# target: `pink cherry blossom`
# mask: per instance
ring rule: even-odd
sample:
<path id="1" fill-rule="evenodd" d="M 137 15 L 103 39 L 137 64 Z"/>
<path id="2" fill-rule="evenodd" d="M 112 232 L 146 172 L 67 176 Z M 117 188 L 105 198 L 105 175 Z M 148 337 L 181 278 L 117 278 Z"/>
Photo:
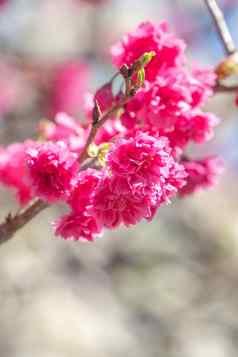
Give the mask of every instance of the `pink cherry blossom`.
<path id="1" fill-rule="evenodd" d="M 142 219 L 151 216 L 150 207 L 148 204 L 147 195 L 143 193 L 143 190 L 139 190 L 139 187 L 134 186 L 134 187 L 129 184 L 127 179 L 122 177 L 112 177 L 105 175 L 100 181 L 96 189 L 93 201 L 93 206 L 92 208 L 98 222 L 105 227 L 113 229 L 122 223 L 128 226 L 136 224 Z"/>
<path id="2" fill-rule="evenodd" d="M 153 81 L 160 71 L 169 68 L 177 66 L 184 62 L 184 51 L 185 47 L 184 42 L 176 37 L 168 31 L 168 27 L 166 23 L 162 23 L 159 25 L 155 25 L 149 22 L 144 22 L 139 25 L 135 31 L 125 35 L 122 41 L 113 46 L 111 50 L 113 63 L 118 67 L 120 67 L 124 64 L 131 65 L 146 52 L 154 51 L 156 55 L 151 61 L 146 68 L 146 79 Z"/>
<path id="3" fill-rule="evenodd" d="M 217 157 L 213 156 L 200 160 L 194 160 L 192 161 L 186 160 L 182 162 L 188 175 L 186 184 L 179 192 L 180 196 L 184 196 L 200 190 L 202 189 L 206 189 L 215 185 L 219 176 L 223 170 L 224 166 L 222 158 Z"/>
<path id="4" fill-rule="evenodd" d="M 171 163 L 171 155 L 170 157 L 171 150 L 168 144 L 168 140 L 164 137 L 159 138 L 155 138 L 143 132 L 138 132 L 135 136 L 128 139 L 121 139 L 117 141 L 115 145 L 113 145 L 107 157 L 107 164 L 109 169 L 112 173 L 114 175 L 129 177 L 134 181 L 139 181 L 144 182 L 147 184 L 160 182 L 161 177 L 167 177 L 169 174 L 169 170 Z"/>
<path id="5" fill-rule="evenodd" d="M 29 180 L 27 168 L 25 164 L 26 155 L 25 151 L 31 147 L 35 142 L 28 140 L 23 143 L 16 143 L 9 146 L 5 148 L 0 148 L 0 183 L 15 190 L 17 194 L 17 198 L 20 204 L 23 205 L 27 204 L 32 197 L 31 181 Z"/>
<path id="6" fill-rule="evenodd" d="M 101 231 L 101 227 L 94 218 L 94 217 L 84 212 L 77 213 L 72 212 L 64 216 L 54 223 L 55 232 L 56 236 L 60 236 L 67 241 L 68 239 L 75 240 L 82 240 L 93 241 L 96 237 L 100 235 Z"/>
<path id="7" fill-rule="evenodd" d="M 202 105 L 206 102 L 209 97 L 213 95 L 213 90 L 216 84 L 217 75 L 216 74 L 213 68 L 201 68 L 197 66 L 192 69 L 192 71 L 190 79 L 190 86 L 192 91 L 193 105 L 193 106 L 197 106 Z"/>
<path id="8" fill-rule="evenodd" d="M 100 180 L 95 189 L 92 208 L 99 222 L 109 228 L 113 228 L 124 222 L 125 226 L 135 224 L 144 218 L 150 220 L 160 205 L 168 200 L 176 194 L 177 190 L 183 186 L 186 175 L 183 166 L 176 163 L 171 155 L 171 151 L 166 138 L 155 138 L 145 133 L 139 132 L 132 138 L 118 140 L 106 157 L 108 174 Z"/>
<path id="9" fill-rule="evenodd" d="M 87 170 L 80 172 L 76 178 L 73 183 L 73 185 L 68 202 L 74 212 L 80 212 L 84 211 L 87 207 L 92 205 L 92 198 L 95 191 L 95 189 L 101 177 L 101 172 L 93 169 L 87 169 Z"/>
<path id="10" fill-rule="evenodd" d="M 77 160 L 77 155 L 69 151 L 69 150 L 66 144 L 62 142 L 55 143 L 47 142 L 49 143 L 39 144 L 28 150 L 26 160 L 33 187 L 36 195 L 48 202 L 54 202 L 61 199 L 65 199 L 68 195 L 72 187 L 72 182 L 76 175 L 79 167 Z"/>
<path id="11" fill-rule="evenodd" d="M 210 113 L 205 113 L 198 111 L 192 111 L 178 117 L 174 126 L 174 127 L 170 130 L 160 132 L 169 139 L 170 145 L 174 148 L 178 147 L 179 148 L 184 149 L 190 141 L 200 144 L 211 139 L 214 134 L 214 127 L 219 124 L 219 120 L 214 114 Z"/>
<path id="12" fill-rule="evenodd" d="M 200 82 L 197 78 L 187 74 L 181 67 L 180 69 L 165 71 L 162 75 L 157 77 L 152 83 L 145 82 L 145 86 L 139 90 L 135 97 L 125 106 L 125 110 L 121 118 L 123 125 L 130 129 L 135 127 L 139 128 L 145 126 L 149 129 L 161 129 L 171 131 L 176 124 L 179 117 L 184 116 L 191 116 L 191 112 L 198 109 L 212 93 L 212 86 L 209 87 L 208 82 L 210 77 L 202 82 L 202 78 L 206 75 L 201 76 L 202 70 L 198 71 L 199 75 L 196 72 L 196 76 L 200 78 Z"/>
<path id="13" fill-rule="evenodd" d="M 117 141 L 115 145 L 113 145 L 107 157 L 107 166 L 112 175 L 125 177 L 132 183 L 143 183 L 144 186 L 150 186 L 152 183 L 161 185 L 161 192 L 163 192 L 163 186 L 166 186 L 170 179 L 171 179 L 179 174 L 181 178 L 181 182 L 175 185 L 175 189 L 181 187 L 184 182 L 185 173 L 182 166 L 176 164 L 171 154 L 171 150 L 167 137 L 159 137 L 157 138 L 142 132 L 137 132 L 136 134 L 128 139 L 121 139 Z"/>

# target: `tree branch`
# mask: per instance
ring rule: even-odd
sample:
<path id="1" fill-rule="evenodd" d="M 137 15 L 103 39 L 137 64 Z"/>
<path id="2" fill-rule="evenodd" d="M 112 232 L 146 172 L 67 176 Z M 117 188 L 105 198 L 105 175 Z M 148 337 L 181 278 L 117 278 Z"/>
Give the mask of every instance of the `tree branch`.
<path id="1" fill-rule="evenodd" d="M 83 150 L 80 155 L 79 160 L 80 164 L 81 163 L 87 158 L 88 154 L 88 149 L 90 145 L 93 141 L 96 135 L 99 128 L 114 114 L 119 110 L 130 100 L 131 96 L 125 96 L 116 104 L 115 104 L 109 109 L 101 115 L 97 122 L 92 124 L 90 132 L 88 136 L 86 144 Z"/>
<path id="2" fill-rule="evenodd" d="M 216 0 L 204 0 L 211 15 L 216 26 L 216 28 L 222 42 L 225 52 L 227 55 L 231 55 L 235 53 L 236 51 L 236 47 L 233 40 L 227 25 L 222 11 L 219 7 Z"/>
<path id="3" fill-rule="evenodd" d="M 18 213 L 13 216 L 11 213 L 7 216 L 5 220 L 0 226 L 0 245 L 6 242 L 12 238 L 17 231 L 23 227 L 30 221 L 39 213 L 43 210 L 48 207 L 48 204 L 38 199 L 33 201 L 25 208 Z M 99 128 L 114 114 L 119 110 L 130 100 L 132 96 L 136 92 L 129 93 L 126 87 L 126 94 L 120 99 L 118 103 L 114 104 L 106 111 L 99 116 L 98 120 L 93 122 L 87 141 L 81 154 L 78 161 L 82 164 L 88 155 L 88 149 L 90 145 L 93 141 Z M 90 165 L 95 163 L 93 161 L 85 166 L 81 166 L 81 170 L 92 166 Z M 112 77 L 111 82 L 119 75 L 119 71 Z"/>
<path id="4" fill-rule="evenodd" d="M 38 199 L 31 202 L 27 207 L 23 209 L 18 213 L 13 216 L 10 214 L 6 217 L 5 221 L 0 225 L 0 244 L 1 244 L 9 240 L 14 236 L 15 232 L 26 225 L 32 219 L 39 213 L 43 210 L 48 207 L 48 204 Z"/>
<path id="5" fill-rule="evenodd" d="M 214 89 L 215 92 L 218 93 L 226 93 L 237 92 L 238 94 L 238 85 L 229 85 L 229 86 L 222 84 L 218 82 Z"/>

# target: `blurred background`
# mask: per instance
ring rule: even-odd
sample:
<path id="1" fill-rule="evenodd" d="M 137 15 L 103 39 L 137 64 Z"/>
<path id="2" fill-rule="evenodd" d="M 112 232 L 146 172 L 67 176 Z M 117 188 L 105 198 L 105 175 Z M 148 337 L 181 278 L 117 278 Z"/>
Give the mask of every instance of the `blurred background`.
<path id="1" fill-rule="evenodd" d="M 42 213 L 16 235 L 15 239 L 0 247 L 0 357 L 7 357 L 120 357 L 218 357 L 237 356 L 238 346 L 238 162 L 238 110 L 234 103 L 235 94 L 217 94 L 209 103 L 207 108 L 223 119 L 214 139 L 202 149 L 202 153 L 219 153 L 225 158 L 226 170 L 218 186 L 211 191 L 199 193 L 159 210 L 159 215 L 151 224 L 143 223 L 129 230 L 123 229 L 113 232 L 109 232 L 92 244 L 65 241 L 54 238 L 50 223 L 65 208 L 53 207 Z M 191 60 L 202 65 L 215 65 L 225 56 L 203 0 L 0 0 L 0 142 L 2 146 L 34 136 L 37 124 L 41 118 L 52 119 L 56 111 L 63 110 L 81 119 L 82 115 L 83 92 L 93 91 L 107 80 L 114 70 L 111 64 L 109 49 L 111 44 L 120 39 L 123 33 L 133 30 L 140 21 L 147 20 L 158 22 L 165 20 L 169 21 L 171 29 L 187 42 L 187 53 Z M 238 46 L 238 0 L 219 0 L 233 36 Z M 16 211 L 17 207 L 14 196 L 5 189 L 1 188 L 1 220 L 10 210 Z"/>

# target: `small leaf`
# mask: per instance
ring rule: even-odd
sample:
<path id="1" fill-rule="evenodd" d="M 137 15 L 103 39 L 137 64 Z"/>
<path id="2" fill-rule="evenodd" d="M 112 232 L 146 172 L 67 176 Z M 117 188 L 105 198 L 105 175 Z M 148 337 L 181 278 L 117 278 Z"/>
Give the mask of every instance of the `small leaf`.
<path id="1" fill-rule="evenodd" d="M 140 61 L 142 67 L 143 67 L 150 63 L 150 62 L 156 54 L 154 51 L 149 51 L 151 52 L 146 52 L 142 55 L 144 56 L 141 56 Z"/>
<path id="2" fill-rule="evenodd" d="M 145 72 L 144 68 L 143 68 L 139 70 L 137 74 L 137 84 L 139 87 L 143 86 L 145 79 Z"/>
<path id="3" fill-rule="evenodd" d="M 227 58 L 218 65 L 216 69 L 216 74 L 218 75 L 218 79 L 222 80 L 233 75 L 237 75 L 238 73 L 238 54 L 236 53 L 234 54 L 233 54 Z"/>

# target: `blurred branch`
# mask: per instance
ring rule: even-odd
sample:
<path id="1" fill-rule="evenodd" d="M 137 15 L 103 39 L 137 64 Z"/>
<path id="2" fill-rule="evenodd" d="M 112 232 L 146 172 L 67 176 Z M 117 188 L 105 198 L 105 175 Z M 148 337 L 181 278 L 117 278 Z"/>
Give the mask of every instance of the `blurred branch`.
<path id="1" fill-rule="evenodd" d="M 231 55 L 235 53 L 236 52 L 236 48 L 233 40 L 227 25 L 222 11 L 219 7 L 216 0 L 204 0 L 216 26 L 216 28 L 221 40 L 225 51 L 227 55 Z"/>
<path id="2" fill-rule="evenodd" d="M 218 83 L 214 89 L 215 92 L 218 93 L 225 93 L 238 92 L 238 85 L 233 85 L 227 86 L 223 84 L 219 83 Z"/>

